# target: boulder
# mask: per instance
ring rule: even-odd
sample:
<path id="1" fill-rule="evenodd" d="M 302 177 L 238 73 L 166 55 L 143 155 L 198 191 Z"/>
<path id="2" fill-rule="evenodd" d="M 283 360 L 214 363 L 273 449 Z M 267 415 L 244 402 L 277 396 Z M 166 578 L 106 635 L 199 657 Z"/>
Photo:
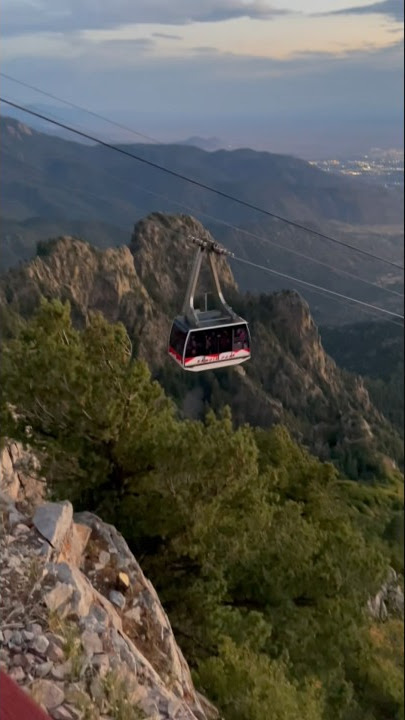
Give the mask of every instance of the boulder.
<path id="1" fill-rule="evenodd" d="M 70 501 L 65 501 L 60 503 L 55 503 L 47 502 L 38 507 L 33 518 L 33 523 L 38 531 L 55 549 L 60 551 L 66 538 L 68 533 L 71 529 L 73 514 L 73 509 Z"/>
<path id="2" fill-rule="evenodd" d="M 63 703 L 65 697 L 63 689 L 52 681 L 44 679 L 34 680 L 31 690 L 31 693 L 35 701 L 39 704 L 43 706 L 48 710 L 52 710 Z"/>
<path id="3" fill-rule="evenodd" d="M 125 605 L 125 597 L 120 592 L 113 590 L 111 590 L 109 594 L 109 599 L 111 603 L 120 609 L 123 609 Z"/>
<path id="4" fill-rule="evenodd" d="M 49 641 L 45 635 L 39 635 L 34 638 L 31 644 L 31 649 L 40 655 L 45 655 L 49 645 Z"/>
<path id="5" fill-rule="evenodd" d="M 84 651 L 87 656 L 91 657 L 95 654 L 103 652 L 103 644 L 101 639 L 97 633 L 86 630 L 81 634 L 81 640 L 82 646 Z"/>
<path id="6" fill-rule="evenodd" d="M 44 602 L 50 611 L 54 611 L 59 610 L 61 615 L 63 614 L 63 609 L 66 608 L 68 602 L 72 597 L 74 590 L 73 586 L 65 583 L 57 582 L 55 586 L 48 592 L 44 596 Z"/>

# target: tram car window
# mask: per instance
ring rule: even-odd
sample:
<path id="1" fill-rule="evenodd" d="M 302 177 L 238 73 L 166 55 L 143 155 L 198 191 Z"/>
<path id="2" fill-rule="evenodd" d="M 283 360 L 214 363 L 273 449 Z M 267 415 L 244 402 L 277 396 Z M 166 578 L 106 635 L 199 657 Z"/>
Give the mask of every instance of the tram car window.
<path id="1" fill-rule="evenodd" d="M 187 332 L 183 331 L 175 324 L 173 324 L 170 336 L 169 344 L 171 349 L 172 348 L 178 356 L 183 357 L 184 348 L 187 336 Z"/>

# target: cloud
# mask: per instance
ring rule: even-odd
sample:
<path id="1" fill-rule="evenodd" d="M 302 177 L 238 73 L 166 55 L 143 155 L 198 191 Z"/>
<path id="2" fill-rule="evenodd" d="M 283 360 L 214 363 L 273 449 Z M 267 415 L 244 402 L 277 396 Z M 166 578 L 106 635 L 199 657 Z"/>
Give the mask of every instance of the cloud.
<path id="1" fill-rule="evenodd" d="M 191 53 L 209 55 L 213 55 L 218 56 L 226 54 L 224 53 L 223 53 L 216 48 L 212 46 L 196 46 L 191 48 L 190 49 Z"/>
<path id="2" fill-rule="evenodd" d="M 274 7 L 271 0 L 199 0 L 156 0 L 152 2 L 148 0 L 116 0 L 102 5 L 92 0 L 35 0 L 2 0 L 2 35 L 26 34 L 32 32 L 65 32 L 74 30 L 109 29 L 129 24 L 185 25 L 191 23 L 219 22 L 242 17 L 248 17 L 252 19 L 270 19 L 288 14 L 287 10 Z"/>
<path id="3" fill-rule="evenodd" d="M 277 8 L 265 0 L 219 0 L 216 2 L 200 2 L 198 16 L 192 19 L 193 21 L 206 22 L 218 22 L 243 17 L 247 17 L 251 19 L 263 19 L 268 20 L 280 16 L 290 14 L 289 10 Z"/>
<path id="4" fill-rule="evenodd" d="M 377 14 L 381 14 L 389 17 L 401 23 L 404 19 L 404 0 L 381 0 L 381 1 L 368 4 L 369 5 L 347 7 L 339 10 L 326 13 L 322 13 L 322 15 L 354 15 Z"/>
<path id="5" fill-rule="evenodd" d="M 347 54 L 343 59 L 319 53 L 298 53 L 295 57 L 283 60 L 258 57 L 244 57 L 216 51 L 194 52 L 187 57 L 152 57 L 148 52 L 139 59 L 130 42 L 117 45 L 108 41 L 87 47 L 84 55 L 78 56 L 67 50 L 64 56 L 55 58 L 32 56 L 29 63 L 23 58 L 3 61 L 3 71 L 128 125 L 140 132 L 164 139 L 183 138 L 192 135 L 215 135 L 226 138 L 227 142 L 266 147 L 277 152 L 309 153 L 308 146 L 329 155 L 339 149 L 346 154 L 361 147 L 401 145 L 403 134 L 403 83 L 402 42 L 386 48 Z M 20 93 L 22 104 L 39 103 L 38 95 Z M 15 86 L 3 79 L 5 96 L 14 96 Z M 111 139 L 116 131 L 102 126 L 102 132 Z M 94 130 L 94 117 L 86 119 L 88 130 Z M 66 108 L 62 108 L 60 118 L 66 117 Z M 85 121 L 80 115 L 80 126 Z"/>
<path id="6" fill-rule="evenodd" d="M 50 33 L 44 32 L 32 33 L 16 36 L 8 36 L 2 39 L 3 63 L 21 58 L 26 64 L 28 58 L 30 62 L 35 58 L 48 58 L 56 62 L 64 58 L 73 60 L 80 57 L 81 62 L 96 63 L 99 68 L 106 67 L 119 68 L 120 64 L 126 66 L 137 62 L 155 47 L 157 40 L 150 37 L 134 37 L 126 39 L 115 38 L 113 33 L 106 31 L 76 31 L 69 33 Z"/>
<path id="7" fill-rule="evenodd" d="M 178 40 L 182 40 L 182 36 L 174 34 L 159 32 L 154 32 L 153 34 L 152 32 L 152 37 L 165 39 Z"/>
<path id="8" fill-rule="evenodd" d="M 392 33 L 393 23 L 381 23 L 381 15 L 370 18 L 363 13 L 384 9 L 385 17 L 391 17 L 398 3 L 372 2 L 362 8 L 347 8 L 339 19 L 305 17 L 305 12 L 291 22 L 289 17 L 277 23 L 236 20 L 220 23 L 221 16 L 249 15 L 258 21 L 264 12 L 269 19 L 277 17 L 271 3 L 283 5 L 280 0 L 247 3 L 240 0 L 136 0 L 116 0 L 106 4 L 88 0 L 34 0 L 45 14 L 23 0 L 2 0 L 3 28 L 7 8 L 8 32 L 13 22 L 19 33 L 3 38 L 3 71 L 134 127 L 147 134 L 177 137 L 197 134 L 220 135 L 239 138 L 248 146 L 260 138 L 277 150 L 276 129 L 290 128 L 286 151 L 314 135 L 316 143 L 325 135 L 334 149 L 341 134 L 342 144 L 356 126 L 361 137 L 370 131 L 370 143 L 381 144 L 383 137 L 396 139 L 402 126 L 403 46 Z M 38 97 L 21 90 L 21 100 L 28 104 L 38 101 Z M 395 135 L 389 135 L 387 122 L 395 129 Z M 33 27 L 23 35 L 24 23 Z M 286 6 L 299 0 L 284 0 Z M 346 0 L 347 5 L 354 5 L 357 0 Z M 16 88 L 7 83 L 7 92 Z M 43 31 L 41 24 L 51 28 Z"/>

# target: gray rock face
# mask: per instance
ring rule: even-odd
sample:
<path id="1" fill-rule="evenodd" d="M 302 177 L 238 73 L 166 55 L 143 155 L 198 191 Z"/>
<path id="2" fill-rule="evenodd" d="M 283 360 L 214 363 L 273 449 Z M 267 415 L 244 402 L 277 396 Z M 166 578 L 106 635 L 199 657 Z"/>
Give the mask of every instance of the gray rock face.
<path id="1" fill-rule="evenodd" d="M 72 504 L 68 501 L 61 503 L 45 503 L 36 510 L 33 520 L 34 525 L 38 531 L 55 549 L 60 550 L 72 524 L 73 512 Z"/>
<path id="2" fill-rule="evenodd" d="M 109 600 L 119 594 L 125 602 L 121 624 L 108 632 L 109 639 L 114 651 L 110 659 L 111 664 L 118 662 L 124 663 L 127 668 L 138 676 L 149 677 L 148 684 L 155 688 L 153 693 L 147 692 L 152 707 L 155 702 L 159 705 L 164 702 L 167 708 L 170 701 L 183 697 L 182 708 L 176 715 L 167 715 L 168 718 L 191 720 L 207 720 L 218 717 L 217 711 L 206 700 L 204 708 L 194 688 L 189 668 L 177 644 L 168 618 L 151 583 L 146 579 L 140 567 L 122 536 L 114 527 L 103 522 L 93 514 L 85 512 L 74 515 L 74 521 L 92 527 L 92 542 L 108 550 L 111 556 L 118 559 L 120 570 L 128 576 L 130 588 L 138 587 L 135 597 L 131 599 L 114 590 L 109 592 Z M 148 628 L 148 633 L 155 639 L 150 655 L 144 644 L 141 654 L 136 645 L 142 625 Z M 163 678 L 171 677 L 171 684 L 175 691 L 167 693 Z M 149 712 L 148 708 L 140 703 L 144 712 Z M 159 663 L 154 659 L 159 656 Z"/>
<path id="3" fill-rule="evenodd" d="M 18 475 L 14 467 L 11 451 L 11 445 L 8 447 L 4 447 L 1 451 L 0 457 L 1 471 L 1 489 L 12 501 L 17 499 L 20 486 Z"/>
<path id="4" fill-rule="evenodd" d="M 146 578 L 123 538 L 116 529 L 87 512 L 74 519 L 71 503 L 46 503 L 29 512 L 17 512 L 14 503 L 0 494 L 0 507 L 15 517 L 14 527 L 7 526 L 4 533 L 0 530 L 0 551 L 3 563 L 0 568 L 4 617 L 12 619 L 12 628 L 0 625 L 0 665 L 46 709 L 54 720 L 83 720 L 82 707 L 89 708 L 90 717 L 113 718 L 115 711 L 106 691 L 106 678 L 116 684 L 115 690 L 133 707 L 139 708 L 140 716 L 159 718 L 163 720 L 215 720 L 218 716 L 216 710 L 196 693 L 187 664 L 176 642 L 169 621 L 151 584 Z M 49 549 L 44 555 L 37 551 L 43 545 Z M 14 532 L 19 525 L 24 527 L 24 532 Z M 25 604 L 17 599 L 27 598 L 31 600 Z"/>
<path id="5" fill-rule="evenodd" d="M 378 621 L 385 622 L 390 615 L 404 618 L 404 594 L 399 583 L 397 574 L 393 568 L 389 568 L 386 582 L 382 585 L 380 589 L 374 597 L 370 598 L 367 605 L 370 616 Z"/>
<path id="6" fill-rule="evenodd" d="M 404 594 L 400 586 L 398 584 L 397 586 L 389 589 L 387 599 L 388 606 L 393 612 L 401 617 L 405 616 L 404 615 Z"/>
<path id="7" fill-rule="evenodd" d="M 43 502 L 45 491 L 45 484 L 42 478 L 39 477 L 39 462 L 35 455 L 29 450 L 25 450 L 20 442 L 16 442 L 8 440 L 3 448 L 0 452 L 0 492 L 11 501 L 23 501 L 26 506 L 34 507 L 38 504 Z"/>

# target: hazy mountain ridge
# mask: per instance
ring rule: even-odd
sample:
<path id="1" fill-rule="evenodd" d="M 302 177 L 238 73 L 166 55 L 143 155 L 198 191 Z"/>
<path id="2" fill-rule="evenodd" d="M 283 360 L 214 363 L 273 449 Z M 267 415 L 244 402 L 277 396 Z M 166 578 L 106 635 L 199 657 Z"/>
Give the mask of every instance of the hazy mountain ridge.
<path id="1" fill-rule="evenodd" d="M 117 244 L 112 226 L 128 231 L 134 221 L 153 211 L 173 212 L 188 211 L 187 204 L 196 210 L 191 213 L 203 222 L 220 241 L 242 256 L 304 279 L 381 304 L 387 308 L 397 307 L 398 302 L 376 288 L 371 288 L 283 250 L 284 246 L 337 268 L 383 284 L 403 282 L 400 273 L 365 258 L 361 258 L 361 275 L 358 271 L 359 256 L 335 245 L 320 240 L 151 168 L 98 146 L 86 146 L 34 131 L 12 119 L 1 118 L 3 180 L 1 188 L 1 209 L 5 220 L 2 238 L 8 238 L 3 268 L 25 257 L 37 238 L 26 225 L 7 232 L 7 220 L 24 222 L 33 217 L 44 218 L 44 233 L 48 222 L 59 223 L 57 234 L 73 234 L 72 222 L 97 223 L 89 239 L 102 247 L 111 231 L 111 247 Z M 297 221 L 302 222 L 399 262 L 403 259 L 402 236 L 403 200 L 401 192 L 366 186 L 352 179 L 331 175 L 293 157 L 249 150 L 207 152 L 195 147 L 176 145 L 128 145 L 125 149 L 217 188 Z M 240 265 L 233 268 L 242 290 L 257 289 L 263 291 L 284 287 L 276 277 Z M 337 318 L 346 318 L 345 308 L 305 291 L 321 322 L 327 322 L 327 314 Z M 110 227 L 101 233 L 106 238 L 97 243 L 97 228 L 106 222 Z M 247 236 L 231 227 L 236 224 L 248 231 Z M 13 254 L 14 233 L 21 237 Z"/>
<path id="2" fill-rule="evenodd" d="M 194 178 L 257 204 L 267 206 L 270 199 L 273 212 L 288 212 L 298 219 L 338 220 L 355 223 L 401 223 L 401 193 L 359 185 L 352 179 L 329 175 L 307 162 L 291 156 L 241 149 L 231 151 L 219 150 L 209 153 L 193 146 L 153 144 L 134 144 L 121 147 L 148 160 L 161 163 L 181 173 L 186 173 L 192 169 Z M 15 154 L 22 164 L 40 160 L 40 167 L 51 180 L 62 179 L 66 181 L 69 176 L 79 180 L 74 174 L 78 167 L 74 165 L 86 166 L 90 178 L 92 166 L 105 171 L 107 180 L 108 173 L 119 169 L 123 182 L 141 175 L 143 185 L 148 186 L 147 180 L 152 179 L 158 193 L 162 185 L 169 192 L 171 185 L 176 192 L 178 182 L 184 184 L 181 197 L 185 202 L 196 193 L 194 188 L 143 165 L 137 165 L 130 157 L 126 163 L 116 154 L 101 146 L 83 146 L 72 140 L 71 142 L 35 131 L 11 119 L 0 118 L 0 128 L 2 135 L 2 150 L 5 154 L 3 161 L 9 170 Z M 209 204 L 221 203 L 222 215 L 231 214 L 231 219 L 238 219 L 247 212 L 212 195 Z M 127 200 L 129 188 L 121 190 Z M 21 169 L 16 162 L 14 176 Z M 7 171 L 6 186 L 10 177 Z M 175 193 L 168 193 L 177 200 Z"/>
<path id="3" fill-rule="evenodd" d="M 27 317 L 43 297 L 70 300 L 75 324 L 83 325 L 92 309 L 101 311 L 108 320 L 124 322 L 139 357 L 145 358 L 157 376 L 176 398 L 185 412 L 194 416 L 203 415 L 207 401 L 216 409 L 229 401 L 236 422 L 267 426 L 283 421 L 306 444 L 323 457 L 344 455 L 346 446 L 355 443 L 373 453 L 376 445 L 381 451 L 391 431 L 388 423 L 372 404 L 360 378 L 344 376 L 324 351 L 316 327 L 306 304 L 296 293 L 286 292 L 257 298 L 240 296 L 228 265 L 222 260 L 221 267 L 224 289 L 236 308 L 251 322 L 253 358 L 247 365 L 232 372 L 205 373 L 202 379 L 190 378 L 175 367 L 166 355 L 167 341 L 172 317 L 179 309 L 193 255 L 183 239 L 190 232 L 203 234 L 207 232 L 198 222 L 187 216 L 152 215 L 135 226 L 129 247 L 100 251 L 77 239 L 63 238 L 40 245 L 37 259 L 16 270 L 9 271 L 1 278 L 0 289 L 2 305 Z"/>
<path id="4" fill-rule="evenodd" d="M 177 144 L 192 146 L 208 151 L 213 151 L 226 148 L 227 147 L 227 143 L 216 137 L 208 137 L 192 136 L 180 142 Z"/>

